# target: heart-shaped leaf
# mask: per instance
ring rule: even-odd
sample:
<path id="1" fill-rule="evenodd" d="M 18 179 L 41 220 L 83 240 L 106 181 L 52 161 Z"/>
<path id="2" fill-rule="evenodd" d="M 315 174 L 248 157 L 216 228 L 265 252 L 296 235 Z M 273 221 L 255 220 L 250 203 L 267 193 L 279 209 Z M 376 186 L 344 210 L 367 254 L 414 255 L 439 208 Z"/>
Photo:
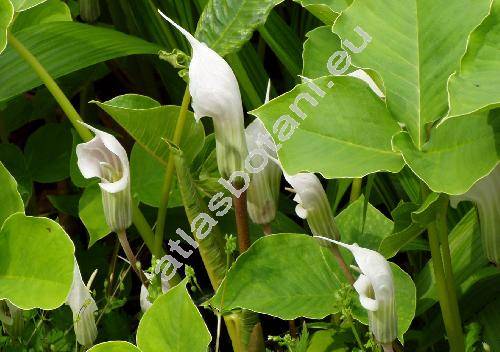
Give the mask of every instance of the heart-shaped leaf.
<path id="1" fill-rule="evenodd" d="M 449 116 L 454 116 L 466 114 L 482 109 L 487 109 L 500 105 L 500 77 L 498 73 L 500 70 L 500 41 L 500 2 L 493 1 L 491 13 L 485 20 L 470 36 L 467 52 L 463 58 L 458 72 L 450 77 L 448 88 L 449 92 L 450 107 Z"/>
<path id="2" fill-rule="evenodd" d="M 0 228 L 6 219 L 13 214 L 19 212 L 24 212 L 24 205 L 20 195 L 17 189 L 17 182 L 11 175 L 2 163 L 0 161 L 0 198 L 2 201 L 0 207 Z"/>
<path id="3" fill-rule="evenodd" d="M 499 158 L 497 150 L 500 150 L 500 111 L 481 112 L 448 119 L 432 130 L 430 140 L 423 146 L 420 152 L 413 143 L 410 136 L 407 132 L 402 132 L 396 135 L 393 140 L 393 145 L 395 149 L 401 152 L 406 162 L 413 172 L 427 184 L 432 191 L 450 194 L 463 194 L 478 180 L 491 172 L 498 162 Z"/>
<path id="4" fill-rule="evenodd" d="M 318 172 L 327 178 L 353 178 L 384 170 L 394 172 L 399 171 L 403 166 L 403 161 L 399 155 L 391 150 L 390 139 L 400 128 L 387 109 L 383 101 L 374 94 L 367 84 L 358 78 L 350 77 L 328 76 L 313 80 L 314 88 L 308 83 L 300 84 L 290 91 L 251 112 L 255 116 L 259 117 L 273 137 L 279 148 L 278 154 L 284 168 L 290 175 L 303 171 Z"/>
<path id="5" fill-rule="evenodd" d="M 441 117 L 446 113 L 448 106 L 446 88 L 448 77 L 458 68 L 460 60 L 465 52 L 468 36 L 488 14 L 490 9 L 490 0 L 467 1 L 461 0 L 444 0 L 426 1 L 404 0 L 356 0 L 339 17 L 333 27 L 333 31 L 341 37 L 346 47 L 346 39 L 350 41 L 358 52 L 351 55 L 353 64 L 358 67 L 370 68 L 378 72 L 383 80 L 386 89 L 387 103 L 390 110 L 400 122 L 405 124 L 414 143 L 420 148 L 425 141 L 425 125 Z M 359 47 L 363 41 L 359 34 L 362 30 L 370 39 L 365 49 Z"/>
<path id="6" fill-rule="evenodd" d="M 47 218 L 28 217 L 21 213 L 17 213 L 10 216 L 4 223 L 0 233 L 0 288 L 0 299 L 7 299 L 20 308 L 28 310 L 33 308 L 54 309 L 63 304 L 66 300 L 73 280 L 74 246 L 69 237 L 59 224 Z"/>
<path id="7" fill-rule="evenodd" d="M 144 96 L 131 94 L 116 97 L 106 102 L 96 102 L 96 104 L 113 117 L 113 119 L 123 127 L 136 141 L 141 146 L 165 166 L 167 162 L 169 151 L 169 147 L 165 140 L 172 140 L 179 115 L 180 107 L 176 106 L 162 106 L 154 100 Z M 190 162 L 202 148 L 205 136 L 203 126 L 196 123 L 192 112 L 188 112 L 188 114 L 181 139 L 180 146 L 186 159 Z"/>
<path id="8" fill-rule="evenodd" d="M 196 306 L 193 302 L 186 287 L 187 279 L 183 281 L 163 295 L 157 298 L 149 310 L 145 313 L 140 322 L 137 333 L 137 344 L 142 352 L 153 352 L 162 351 L 166 352 L 189 351 L 207 351 L 211 338 L 210 333 L 203 319 Z"/>
<path id="9" fill-rule="evenodd" d="M 0 55 L 5 48 L 7 44 L 7 30 L 13 18 L 14 13 L 14 9 L 12 3 L 8 0 L 0 0 Z"/>

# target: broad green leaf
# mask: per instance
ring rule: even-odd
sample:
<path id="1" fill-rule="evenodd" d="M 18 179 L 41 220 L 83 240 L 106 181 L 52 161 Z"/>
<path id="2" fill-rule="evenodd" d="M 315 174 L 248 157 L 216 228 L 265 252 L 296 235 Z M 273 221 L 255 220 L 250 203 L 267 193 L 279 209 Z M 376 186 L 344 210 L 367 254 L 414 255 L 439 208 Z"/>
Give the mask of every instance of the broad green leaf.
<path id="1" fill-rule="evenodd" d="M 250 112 L 261 119 L 279 147 L 279 158 L 285 170 L 291 175 L 303 171 L 318 172 L 327 178 L 348 178 L 361 177 L 374 172 L 383 171 L 398 172 L 403 166 L 403 160 L 391 148 L 391 137 L 401 129 L 387 110 L 383 101 L 378 98 L 364 82 L 357 78 L 328 76 L 313 80 L 317 90 L 321 88 L 322 92 L 317 93 L 306 83 L 298 85 L 291 91 Z"/>
<path id="2" fill-rule="evenodd" d="M 67 4 L 60 0 L 49 0 L 44 3 L 21 13 L 17 16 L 12 28 L 12 32 L 17 32 L 28 27 L 52 22 L 65 21 L 72 21 L 70 10 Z"/>
<path id="3" fill-rule="evenodd" d="M 131 186 L 131 191 L 133 196 L 143 203 L 153 207 L 159 207 L 162 194 L 162 190 L 166 169 L 165 165 L 161 163 L 153 156 L 137 143 L 136 143 L 132 149 L 130 160 Z M 177 185 L 177 180 L 173 179 L 168 206 L 169 208 L 173 207 L 182 206 L 182 201 L 179 189 Z"/>
<path id="4" fill-rule="evenodd" d="M 458 292 L 459 296 L 465 292 L 467 287 L 470 287 L 473 283 L 470 279 L 477 282 L 478 278 L 474 275 L 483 268 L 488 265 L 488 260 L 484 254 L 480 237 L 480 232 L 476 209 L 471 209 L 451 231 L 449 237 L 453 271 L 455 282 L 458 287 Z M 416 277 L 415 282 L 418 294 L 417 315 L 421 314 L 437 302 L 437 295 L 432 260 L 430 260 Z"/>
<path id="5" fill-rule="evenodd" d="M 92 348 L 87 351 L 89 352 L 142 352 L 137 347 L 132 344 L 128 342 L 120 341 L 113 341 L 111 342 L 107 342 L 101 343 L 92 347 Z"/>
<path id="6" fill-rule="evenodd" d="M 293 0 L 299 3 L 306 9 L 326 24 L 332 25 L 340 13 L 351 4 L 352 0 Z"/>
<path id="7" fill-rule="evenodd" d="M 331 55 L 340 50 L 342 50 L 340 38 L 332 32 L 331 26 L 323 26 L 314 29 L 306 34 L 307 39 L 304 43 L 303 47 L 304 47 L 302 56 L 303 58 L 303 67 L 302 76 L 312 79 L 318 78 L 329 74 L 327 65 Z"/>
<path id="8" fill-rule="evenodd" d="M 23 153 L 15 144 L 0 144 L 0 160 L 12 176 L 16 179 L 18 191 L 25 203 L 27 203 L 31 196 L 33 185 L 32 178 Z"/>
<path id="9" fill-rule="evenodd" d="M 69 176 L 69 168 L 71 152 L 72 140 L 70 129 L 63 124 L 49 123 L 41 127 L 29 136 L 25 148 L 25 153 L 28 166 L 34 181 L 42 183 L 48 183 L 57 182 L 63 180 Z"/>
<path id="10" fill-rule="evenodd" d="M 0 161 L 0 199 L 2 200 L 0 206 L 0 228 L 5 220 L 11 215 L 18 212 L 24 212 L 24 204 L 20 195 L 17 189 L 17 183 L 16 181 L 2 163 Z"/>
<path id="11" fill-rule="evenodd" d="M 16 12 L 19 12 L 24 11 L 43 3 L 48 0 L 10 0 L 12 3 L 14 7 Z"/>
<path id="12" fill-rule="evenodd" d="M 157 298 L 151 308 L 145 313 L 140 322 L 137 333 L 137 344 L 142 352 L 154 352 L 161 351 L 166 352 L 189 351 L 198 352 L 207 351 L 211 340 L 211 335 L 200 313 L 191 298 L 186 287 L 188 280 L 184 279 L 183 281 L 163 295 Z"/>
<path id="13" fill-rule="evenodd" d="M 9 217 L 4 223 L 0 233 L 0 250 L 2 254 L 0 258 L 0 299 L 7 299 L 22 309 L 29 310 L 37 307 L 48 310 L 57 308 L 65 302 L 73 280 L 74 246 L 69 237 L 59 224 L 47 218 L 28 217 L 21 213 L 16 213 Z"/>
<path id="14" fill-rule="evenodd" d="M 448 78 L 458 67 L 460 60 L 466 49 L 468 36 L 481 22 L 489 12 L 490 0 L 467 1 L 461 0 L 427 0 L 423 1 L 407 0 L 355 0 L 340 16 L 334 24 L 333 31 L 342 37 L 344 48 L 348 39 L 360 52 L 351 54 L 353 64 L 358 67 L 371 68 L 379 73 L 384 82 L 388 107 L 398 120 L 406 125 L 415 144 L 419 149 L 425 141 L 425 125 L 438 119 L 446 113 L 448 106 L 446 86 Z M 370 41 L 363 39 L 354 29 L 360 28 Z M 366 42 L 366 48 L 362 49 L 361 44 Z"/>
<path id="15" fill-rule="evenodd" d="M 245 308 L 253 311 L 278 317 L 287 320 L 303 317 L 321 319 L 330 314 L 339 311 L 335 294 L 347 281 L 340 270 L 334 257 L 329 249 L 320 245 L 317 240 L 309 236 L 296 234 L 279 234 L 264 237 L 258 240 L 244 253 L 240 255 L 229 271 L 225 280 L 210 303 L 226 312 L 238 308 Z"/>
<path id="16" fill-rule="evenodd" d="M 352 337 L 348 334 L 333 330 L 320 330 L 313 334 L 309 344 L 307 348 L 307 352 L 348 352 L 349 348 L 347 347 L 347 343 L 352 341 Z"/>
<path id="17" fill-rule="evenodd" d="M 14 9 L 12 4 L 11 4 L 10 0 L 0 0 L 0 55 L 5 48 L 7 44 L 7 30 L 13 18 L 14 13 Z"/>
<path id="18" fill-rule="evenodd" d="M 169 151 L 168 145 L 165 140 L 172 140 L 177 122 L 180 109 L 178 106 L 162 106 L 153 99 L 143 96 L 131 94 L 116 97 L 106 102 L 96 102 L 96 104 L 109 114 L 118 123 L 135 139 L 137 143 L 147 151 L 166 167 Z M 187 160 L 191 161 L 202 148 L 204 141 L 204 130 L 202 124 L 196 124 L 193 113 L 188 112 L 180 146 Z"/>
<path id="19" fill-rule="evenodd" d="M 450 107 L 449 116 L 455 116 L 469 113 L 483 109 L 488 109 L 500 105 L 500 78 L 498 74 L 500 70 L 500 22 L 500 1 L 493 1 L 493 3 L 490 16 L 470 35 L 467 51 L 462 60 L 460 68 L 456 73 L 451 76 L 448 84 Z"/>
<path id="20" fill-rule="evenodd" d="M 52 77 L 57 78 L 86 67 L 105 61 L 124 56 L 140 54 L 157 54 L 161 47 L 143 40 L 111 29 L 72 22 L 55 22 L 39 25 L 35 31 L 28 28 L 16 33 L 16 37 L 41 63 L 51 75 Z M 8 47 L 0 57 L 0 102 L 43 84 L 39 78 L 28 65 L 18 55 L 12 47 Z"/>
<path id="21" fill-rule="evenodd" d="M 447 120 L 432 130 L 430 140 L 419 151 L 413 143 L 408 133 L 402 132 L 393 137 L 393 147 L 401 152 L 406 162 L 413 172 L 427 184 L 432 191 L 456 195 L 464 193 L 478 180 L 491 172 L 498 162 L 499 158 L 498 153 L 500 149 L 500 111 L 483 112 L 466 115 Z"/>
<path id="22" fill-rule="evenodd" d="M 426 228 L 412 221 L 411 217 L 413 212 L 418 210 L 419 206 L 413 203 L 400 203 L 392 212 L 392 216 L 395 222 L 395 225 L 393 233 L 382 240 L 378 251 L 387 258 L 390 258 L 396 255 L 400 249 L 407 245 L 421 234 Z"/>
<path id="23" fill-rule="evenodd" d="M 338 215 L 335 219 L 341 235 L 341 240 L 346 243 L 356 243 L 360 246 L 374 250 L 378 250 L 379 246 L 383 239 L 390 235 L 393 229 L 393 222 L 390 220 L 378 210 L 370 204 L 368 204 L 365 223 L 363 228 L 364 197 L 361 196 Z"/>
<path id="24" fill-rule="evenodd" d="M 403 334 L 408 330 L 415 315 L 417 296 L 415 284 L 409 274 L 408 274 L 397 265 L 393 263 L 390 263 L 393 275 L 395 291 L 396 310 L 398 321 L 398 339 L 402 342 L 404 342 Z M 353 314 L 355 318 L 366 325 L 368 324 L 368 317 L 365 309 L 360 304 L 358 299 L 355 303 L 355 307 L 353 310 Z"/>
<path id="25" fill-rule="evenodd" d="M 89 242 L 89 247 L 99 240 L 107 236 L 111 231 L 108 226 L 105 218 L 100 187 L 96 183 L 85 188 L 79 202 L 79 215 L 88 232 L 90 237 Z"/>
<path id="26" fill-rule="evenodd" d="M 198 23 L 198 27 L 196 33 L 196 37 L 222 56 L 235 52 L 246 42 L 249 40 L 254 30 L 259 26 L 265 23 L 267 17 L 272 9 L 284 0 L 209 0 L 208 4 L 206 5 Z"/>

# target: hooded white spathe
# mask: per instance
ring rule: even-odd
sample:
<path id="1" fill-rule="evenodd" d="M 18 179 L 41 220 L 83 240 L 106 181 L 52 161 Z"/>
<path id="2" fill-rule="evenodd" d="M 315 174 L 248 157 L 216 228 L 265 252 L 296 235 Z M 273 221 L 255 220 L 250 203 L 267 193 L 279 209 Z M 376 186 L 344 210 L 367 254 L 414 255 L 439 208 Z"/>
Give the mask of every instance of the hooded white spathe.
<path id="1" fill-rule="evenodd" d="M 284 172 L 285 179 L 292 187 L 294 192 L 296 193 L 293 199 L 298 203 L 295 210 L 299 217 L 306 219 L 313 234 L 317 236 L 325 236 L 334 239 L 339 239 L 339 232 L 334 220 L 334 217 L 328 199 L 321 183 L 316 175 L 312 173 L 299 173 L 294 175 L 290 175 Z"/>
<path id="2" fill-rule="evenodd" d="M 160 15 L 180 31 L 186 38 L 192 47 L 192 56 L 189 68 L 189 88 L 192 99 L 192 105 L 197 122 L 204 116 L 212 117 L 215 131 L 218 167 L 221 174 L 225 179 L 235 171 L 244 171 L 244 161 L 247 155 L 247 148 L 244 133 L 244 123 L 241 96 L 237 80 L 231 68 L 223 58 L 205 44 L 199 41 L 192 35 L 160 11 Z"/>
<path id="3" fill-rule="evenodd" d="M 392 271 L 388 261 L 378 252 L 355 245 L 351 245 L 347 244 L 320 236 L 315 237 L 332 242 L 351 251 L 360 270 L 361 274 L 353 285 L 359 295 L 360 303 L 368 312 L 370 330 L 374 335 L 377 341 L 383 344 L 389 344 L 397 338 L 397 319 L 395 301 L 395 292 Z"/>
<path id="4" fill-rule="evenodd" d="M 479 216 L 479 220 L 483 245 L 486 255 L 491 263 L 500 264 L 500 166 L 497 166 L 490 174 L 476 183 L 469 191 L 462 195 L 450 197 L 450 202 L 452 206 L 456 208 L 459 202 L 464 201 L 470 201 L 476 204 Z"/>
<path id="5" fill-rule="evenodd" d="M 102 192 L 102 196 L 104 211 L 107 223 L 112 231 L 117 231 L 124 230 L 130 226 L 132 219 L 132 214 L 130 188 L 130 170 L 129 163 L 126 151 L 114 136 L 84 123 L 81 123 L 94 132 L 95 136 L 91 141 L 77 145 L 76 152 L 78 160 L 77 163 L 82 174 L 86 179 L 97 177 L 102 181 L 99 184 Z"/>
<path id="6" fill-rule="evenodd" d="M 247 207 L 250 218 L 254 223 L 262 225 L 269 224 L 275 219 L 278 203 L 280 182 L 282 173 L 281 167 L 274 162 L 268 160 L 263 169 L 252 174 L 250 183 L 247 194 Z M 251 156 L 255 155 L 258 163 L 270 155 L 273 159 L 278 159 L 276 145 L 260 119 L 256 118 L 253 122 L 249 124 L 245 130 L 246 140 L 249 152 L 249 159 L 252 160 Z M 270 86 L 270 81 L 269 83 L 266 96 L 265 103 L 269 102 Z"/>
<path id="7" fill-rule="evenodd" d="M 78 343 L 86 347 L 92 346 L 97 336 L 97 329 L 95 319 L 95 313 L 97 310 L 97 306 L 89 290 L 83 281 L 78 264 L 75 257 L 74 264 L 74 273 L 72 286 L 68 297 L 66 303 L 71 308 L 73 315 L 73 319 L 74 329 Z"/>

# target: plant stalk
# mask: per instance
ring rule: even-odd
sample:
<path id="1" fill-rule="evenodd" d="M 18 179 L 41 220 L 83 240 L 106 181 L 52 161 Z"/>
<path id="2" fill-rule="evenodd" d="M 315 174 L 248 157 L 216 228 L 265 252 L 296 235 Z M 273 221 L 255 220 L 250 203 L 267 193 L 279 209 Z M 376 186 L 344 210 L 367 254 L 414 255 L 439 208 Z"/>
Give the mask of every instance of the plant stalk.
<path id="1" fill-rule="evenodd" d="M 155 253 L 161 251 L 162 249 L 166 218 L 171 187 L 173 181 L 175 170 L 175 161 L 173 153 L 171 151 L 168 158 L 162 190 L 160 204 L 158 212 L 154 240 L 154 249 Z M 190 100 L 190 95 L 188 87 L 186 87 L 174 134 L 172 141 L 174 145 L 179 145 L 185 124 Z"/>
<path id="2" fill-rule="evenodd" d="M 240 253 L 245 252 L 250 246 L 249 227 L 248 223 L 247 200 L 247 195 L 245 190 L 240 197 L 233 197 L 233 203 L 234 201 L 236 223 L 238 236 L 238 241 Z M 235 184 L 235 188 L 237 187 Z"/>
<path id="3" fill-rule="evenodd" d="M 83 141 L 90 141 L 93 137 L 92 133 L 82 124 L 83 120 L 55 81 L 37 59 L 22 43 L 17 40 L 13 34 L 8 32 L 8 42 L 20 56 L 21 58 L 25 60 L 42 81 L 64 112 Z M 154 235 L 139 208 L 135 207 L 133 210 L 133 222 L 141 236 L 151 252 L 160 257 L 162 253 L 153 251 Z"/>
<path id="4" fill-rule="evenodd" d="M 125 230 L 121 230 L 117 232 L 117 233 L 120 244 L 125 253 L 128 260 L 132 268 L 139 278 L 144 286 L 148 287 L 148 281 L 143 272 L 138 265 L 138 261 L 131 248 L 127 238 L 126 232 Z"/>
<path id="5" fill-rule="evenodd" d="M 465 350 L 463 330 L 462 329 L 460 311 L 459 312 L 458 302 L 452 267 L 451 256 L 448 235 L 447 218 L 448 200 L 443 202 L 438 211 L 436 221 L 436 228 L 438 233 L 438 237 L 441 245 L 441 249 L 447 289 L 448 291 L 448 296 L 450 304 L 450 310 L 458 337 L 461 343 L 459 347 Z"/>
<path id="6" fill-rule="evenodd" d="M 451 352 L 461 352 L 465 351 L 463 334 L 461 328 L 461 324 L 453 313 L 452 303 L 450 300 L 450 295 L 448 291 L 447 282 L 439 242 L 439 237 L 436 225 L 436 223 L 433 223 L 428 226 L 428 231 L 429 243 L 431 251 L 434 273 L 439 300 L 446 332 L 447 332 Z"/>
<path id="7" fill-rule="evenodd" d="M 352 182 L 349 203 L 350 204 L 357 200 L 360 196 L 361 194 L 362 182 L 362 178 L 354 178 Z"/>
<path id="8" fill-rule="evenodd" d="M 8 42 L 17 52 L 30 66 L 39 77 L 60 106 L 71 122 L 78 133 L 84 141 L 90 141 L 93 137 L 92 133 L 84 126 L 79 122 L 83 122 L 80 116 L 58 85 L 46 70 L 31 52 L 9 32 L 8 35 Z"/>
<path id="9" fill-rule="evenodd" d="M 262 227 L 264 235 L 271 235 L 272 233 L 272 228 L 270 224 L 269 223 L 267 224 L 263 224 Z"/>

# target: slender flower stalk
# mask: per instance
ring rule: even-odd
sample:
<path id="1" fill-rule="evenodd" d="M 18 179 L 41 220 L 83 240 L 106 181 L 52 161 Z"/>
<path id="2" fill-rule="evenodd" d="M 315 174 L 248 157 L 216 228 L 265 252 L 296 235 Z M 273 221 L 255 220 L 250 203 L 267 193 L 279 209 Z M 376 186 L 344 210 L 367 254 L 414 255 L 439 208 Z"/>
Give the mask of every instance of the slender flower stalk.
<path id="1" fill-rule="evenodd" d="M 84 284 L 76 258 L 75 257 L 74 266 L 74 273 L 72 286 L 68 297 L 66 303 L 72 309 L 73 317 L 74 329 L 78 343 L 86 347 L 92 346 L 97 336 L 97 330 L 95 318 L 95 314 L 97 310 L 97 306 L 92 296 L 88 287 Z"/>
<path id="2" fill-rule="evenodd" d="M 500 166 L 497 166 L 489 175 L 479 181 L 466 193 L 462 195 L 450 197 L 450 202 L 452 206 L 456 208 L 459 202 L 464 201 L 470 201 L 476 204 L 479 216 L 479 220 L 483 245 L 485 253 L 490 262 L 500 265 Z"/>
<path id="3" fill-rule="evenodd" d="M 197 122 L 204 116 L 212 118 L 215 131 L 218 167 L 222 177 L 228 178 L 234 171 L 244 171 L 244 162 L 247 155 L 247 147 L 244 132 L 243 110 L 240 91 L 237 80 L 229 64 L 219 55 L 205 44 L 199 41 L 191 34 L 160 11 L 160 15 L 184 35 L 192 47 L 193 52 L 189 68 L 189 89 L 192 99 L 192 105 Z"/>
<path id="4" fill-rule="evenodd" d="M 392 271 L 388 261 L 382 255 L 375 251 L 354 245 L 345 244 L 341 242 L 320 236 L 315 236 L 323 240 L 332 242 L 351 251 L 355 260 L 359 267 L 361 273 L 353 286 L 358 293 L 361 305 L 366 309 L 368 313 L 370 330 L 375 337 L 377 341 L 383 345 L 389 346 L 397 337 L 397 319 L 395 303 L 395 292 Z"/>

